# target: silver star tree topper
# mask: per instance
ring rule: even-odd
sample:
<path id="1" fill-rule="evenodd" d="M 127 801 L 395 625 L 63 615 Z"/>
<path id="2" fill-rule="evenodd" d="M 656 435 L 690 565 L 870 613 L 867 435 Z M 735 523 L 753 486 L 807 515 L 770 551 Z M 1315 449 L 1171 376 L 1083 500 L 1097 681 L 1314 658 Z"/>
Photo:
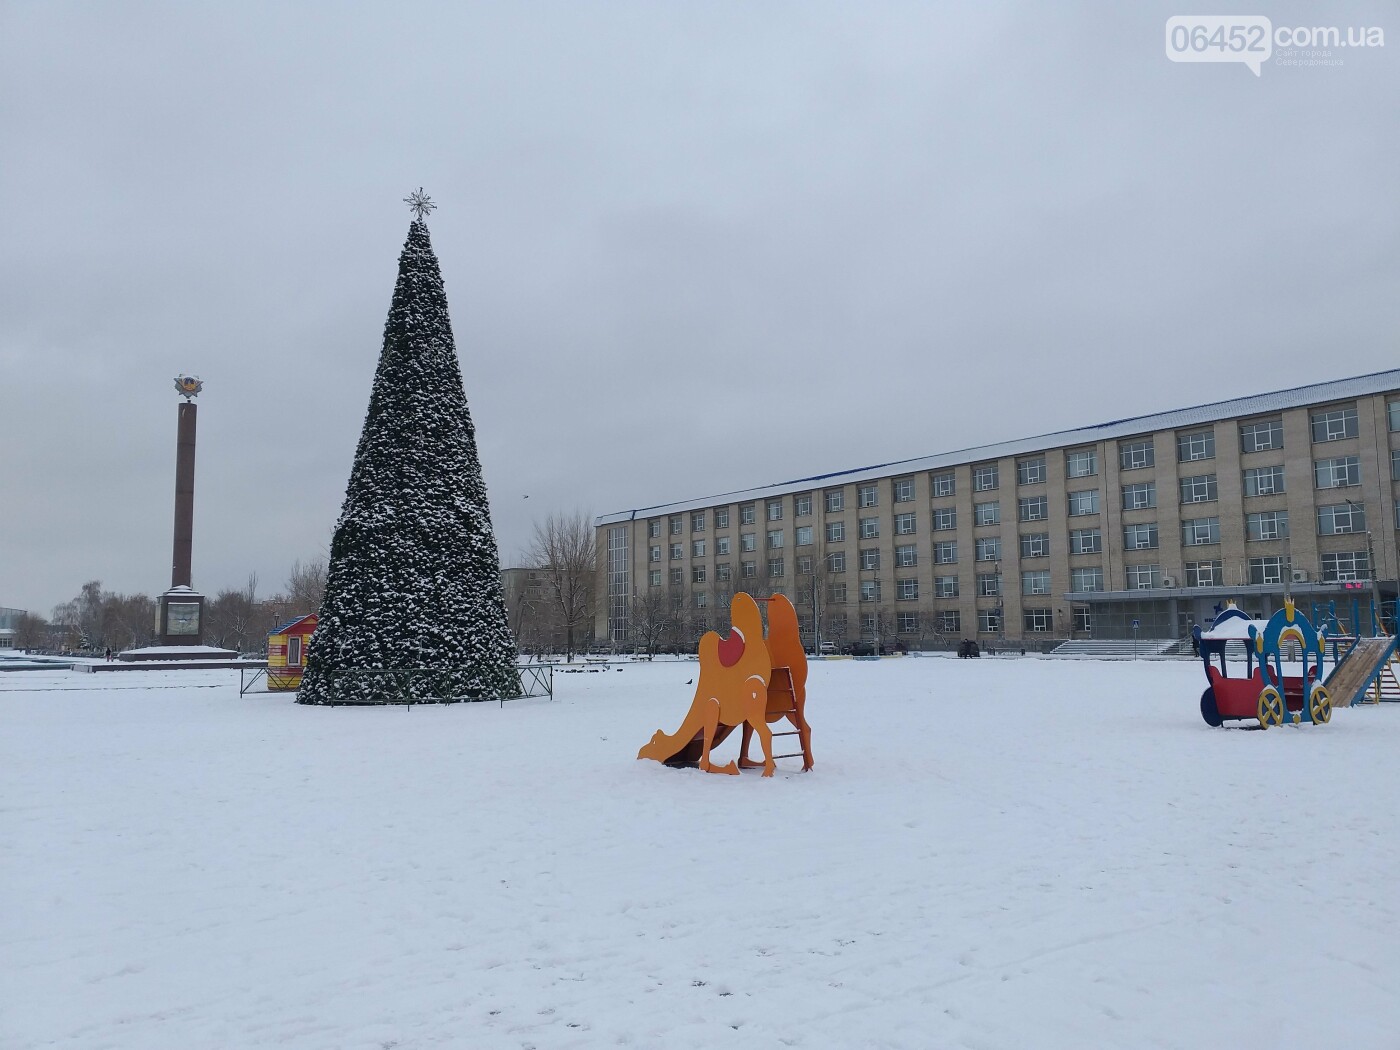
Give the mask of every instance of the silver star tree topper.
<path id="1" fill-rule="evenodd" d="M 421 221 L 438 206 L 432 202 L 430 197 L 423 192 L 421 185 L 418 190 L 403 199 L 415 216 L 417 220 Z"/>

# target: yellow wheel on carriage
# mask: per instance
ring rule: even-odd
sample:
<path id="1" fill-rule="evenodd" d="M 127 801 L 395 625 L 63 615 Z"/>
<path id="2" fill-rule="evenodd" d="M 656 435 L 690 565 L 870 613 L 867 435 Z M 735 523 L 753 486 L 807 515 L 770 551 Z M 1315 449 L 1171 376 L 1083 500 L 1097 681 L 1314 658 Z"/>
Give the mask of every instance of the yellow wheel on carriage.
<path id="1" fill-rule="evenodd" d="M 1309 703 L 1309 713 L 1312 721 L 1316 724 L 1324 724 L 1330 721 L 1332 710 L 1332 705 L 1329 693 L 1323 685 L 1319 684 L 1314 686 L 1311 692 Z"/>
<path id="2" fill-rule="evenodd" d="M 1285 715 L 1285 707 L 1283 699 L 1278 690 L 1271 686 L 1267 686 L 1260 692 L 1257 710 L 1257 716 L 1261 726 L 1266 729 L 1273 725 L 1282 725 Z"/>

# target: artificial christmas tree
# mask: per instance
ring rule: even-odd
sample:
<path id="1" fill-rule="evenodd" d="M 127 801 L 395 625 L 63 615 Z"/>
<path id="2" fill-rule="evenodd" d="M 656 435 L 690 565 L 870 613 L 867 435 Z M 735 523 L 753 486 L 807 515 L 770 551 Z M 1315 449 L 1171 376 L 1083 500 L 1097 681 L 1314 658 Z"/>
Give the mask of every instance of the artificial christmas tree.
<path id="1" fill-rule="evenodd" d="M 453 339 L 443 283 L 423 215 L 432 207 L 421 194 L 409 199 L 416 213 L 400 258 L 398 276 L 368 410 L 332 545 L 325 593 L 297 701 L 304 704 L 396 703 L 413 700 L 495 699 L 520 693 L 515 648 L 507 623 L 489 506 Z M 386 670 L 433 669 L 432 675 L 365 673 Z"/>

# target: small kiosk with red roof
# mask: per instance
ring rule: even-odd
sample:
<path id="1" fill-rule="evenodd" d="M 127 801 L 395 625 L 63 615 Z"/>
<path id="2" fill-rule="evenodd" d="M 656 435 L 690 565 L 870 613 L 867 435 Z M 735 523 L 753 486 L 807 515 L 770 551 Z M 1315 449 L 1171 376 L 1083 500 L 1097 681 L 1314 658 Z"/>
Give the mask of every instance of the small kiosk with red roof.
<path id="1" fill-rule="evenodd" d="M 274 630 L 268 637 L 267 654 L 267 686 L 269 691 L 295 691 L 300 686 L 305 665 L 307 647 L 317 624 L 317 614 L 307 614 L 292 620 Z"/>

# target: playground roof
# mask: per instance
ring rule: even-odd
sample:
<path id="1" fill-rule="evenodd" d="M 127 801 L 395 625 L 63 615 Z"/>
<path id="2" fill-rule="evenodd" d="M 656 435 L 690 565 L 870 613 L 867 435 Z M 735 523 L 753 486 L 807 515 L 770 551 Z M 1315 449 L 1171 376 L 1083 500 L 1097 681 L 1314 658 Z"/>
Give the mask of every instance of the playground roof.
<path id="1" fill-rule="evenodd" d="M 271 631 L 270 635 L 284 634 L 289 633 L 291 629 L 301 624 L 309 619 L 315 619 L 316 613 L 300 615 L 290 620 Z"/>
<path id="2" fill-rule="evenodd" d="M 645 507 L 601 515 L 595 521 L 596 527 L 645 517 L 703 509 L 717 505 L 805 491 L 817 487 L 873 480 L 901 473 L 912 473 L 1081 444 L 1086 444 L 1236 418 L 1273 413 L 1287 409 L 1400 390 L 1400 368 L 1365 375 L 1118 420 L 994 444 L 813 476 L 680 502 Z"/>

